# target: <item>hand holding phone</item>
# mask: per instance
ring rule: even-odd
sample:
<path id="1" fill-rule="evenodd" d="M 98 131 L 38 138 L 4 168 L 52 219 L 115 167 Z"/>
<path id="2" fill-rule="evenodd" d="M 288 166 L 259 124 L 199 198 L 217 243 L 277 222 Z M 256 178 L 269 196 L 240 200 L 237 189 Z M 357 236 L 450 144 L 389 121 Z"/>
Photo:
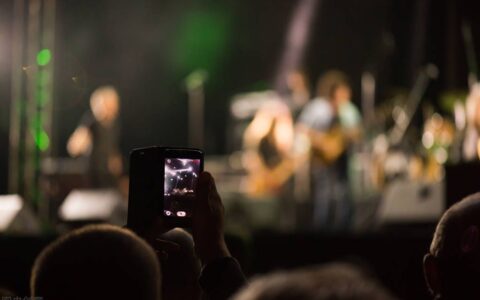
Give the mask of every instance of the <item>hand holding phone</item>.
<path id="1" fill-rule="evenodd" d="M 207 264 L 219 258 L 230 256 L 230 253 L 226 245 L 224 238 L 224 207 L 221 198 L 217 191 L 213 177 L 207 172 L 203 172 L 200 176 L 198 184 L 198 191 L 194 206 L 195 213 L 193 217 L 193 236 L 195 244 L 195 251 L 203 264 Z"/>
<path id="2" fill-rule="evenodd" d="M 196 187 L 200 174 L 203 170 L 203 152 L 197 149 L 162 147 L 149 147 L 132 151 L 130 158 L 130 175 L 129 198 L 128 217 L 127 226 L 140 234 L 152 226 L 159 217 L 163 225 L 169 227 L 190 227 L 192 223 L 193 208 L 196 197 Z"/>
<path id="3" fill-rule="evenodd" d="M 224 239 L 224 208 L 213 178 L 208 172 L 203 172 L 203 152 L 196 149 L 189 149 L 154 147 L 135 149 L 130 155 L 130 182 L 128 220 L 127 226 L 154 244 L 156 239 L 163 233 L 175 227 L 192 227 L 195 249 L 199 258 L 206 264 L 218 258 L 230 255 Z"/>

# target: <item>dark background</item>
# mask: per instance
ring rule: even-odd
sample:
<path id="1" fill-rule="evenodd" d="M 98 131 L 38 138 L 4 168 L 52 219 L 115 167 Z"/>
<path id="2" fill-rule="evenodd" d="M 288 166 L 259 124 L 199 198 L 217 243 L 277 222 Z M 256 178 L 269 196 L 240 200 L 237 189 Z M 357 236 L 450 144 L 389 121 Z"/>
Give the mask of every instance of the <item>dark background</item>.
<path id="1" fill-rule="evenodd" d="M 228 152 L 227 142 L 228 108 L 231 97 L 237 93 L 270 87 L 283 50 L 284 41 L 290 18 L 298 0 L 194 0 L 186 1 L 164 0 L 115 1 L 111 0 L 85 1 L 57 0 L 56 41 L 53 58 L 55 64 L 54 119 L 54 131 L 52 135 L 52 153 L 56 156 L 66 156 L 65 143 L 86 110 L 90 93 L 99 85 L 112 84 L 118 88 L 122 101 L 121 125 L 122 129 L 121 148 L 125 158 L 132 148 L 153 144 L 187 146 L 187 95 L 184 85 L 184 78 L 197 68 L 204 68 L 210 73 L 206 86 L 206 154 L 222 154 Z M 378 98 L 380 102 L 396 88 L 410 89 L 420 67 L 429 61 L 434 63 L 440 68 L 440 77 L 428 91 L 427 99 L 437 99 L 440 93 L 449 89 L 467 89 L 467 67 L 459 25 L 464 18 L 471 19 L 476 46 L 480 43 L 480 27 L 473 15 L 480 7 L 477 1 L 417 0 L 326 0 L 320 1 L 302 66 L 312 83 L 323 72 L 330 68 L 340 68 L 350 76 L 354 89 L 354 100 L 358 105 L 360 94 L 360 75 L 366 68 L 378 74 Z M 8 132 L 9 128 L 12 12 L 13 1 L 0 1 L 0 194 L 6 193 L 8 157 Z"/>

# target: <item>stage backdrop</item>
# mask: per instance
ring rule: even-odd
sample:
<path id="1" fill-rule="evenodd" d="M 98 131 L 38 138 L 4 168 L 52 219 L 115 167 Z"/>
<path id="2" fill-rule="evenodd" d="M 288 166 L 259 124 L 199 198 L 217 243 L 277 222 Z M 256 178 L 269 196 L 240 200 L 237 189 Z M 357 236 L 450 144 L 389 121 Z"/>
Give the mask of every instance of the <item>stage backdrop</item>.
<path id="1" fill-rule="evenodd" d="M 270 87 L 285 46 L 285 38 L 291 17 L 299 0 L 186 0 L 139 0 L 135 1 L 99 0 L 78 1 L 63 0 L 57 2 L 56 38 L 53 59 L 55 63 L 54 119 L 55 129 L 50 139 L 53 155 L 66 156 L 65 143 L 87 110 L 90 93 L 99 85 L 112 84 L 118 88 L 122 101 L 121 127 L 122 131 L 122 150 L 125 157 L 132 148 L 152 144 L 175 145 L 187 145 L 187 95 L 183 81 L 193 70 L 202 69 L 207 70 L 205 126 L 207 154 L 227 153 L 228 108 L 231 97 L 237 93 Z M 466 88 L 466 66 L 459 25 L 465 17 L 472 17 L 480 4 L 474 1 L 388 0 L 318 0 L 317 11 L 302 66 L 313 83 L 324 70 L 335 67 L 344 71 L 351 77 L 354 90 L 354 102 L 360 103 L 360 74 L 367 69 L 378 72 L 379 101 L 384 98 L 392 87 L 410 88 L 419 67 L 428 61 L 439 65 L 440 78 L 429 93 L 429 99 L 435 99 L 438 92 L 446 88 Z M 13 0 L 0 2 L 0 145 L 7 145 L 10 104 L 10 47 Z M 7 147 L 0 148 L 0 194 L 6 191 Z M 472 22 L 474 37 L 479 37 L 479 23 Z"/>

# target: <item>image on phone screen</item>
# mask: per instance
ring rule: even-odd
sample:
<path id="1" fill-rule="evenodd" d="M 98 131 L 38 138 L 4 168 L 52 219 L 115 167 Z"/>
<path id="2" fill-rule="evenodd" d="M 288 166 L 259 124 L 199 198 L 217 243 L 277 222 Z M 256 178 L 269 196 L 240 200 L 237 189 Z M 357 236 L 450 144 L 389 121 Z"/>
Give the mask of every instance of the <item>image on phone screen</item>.
<path id="1" fill-rule="evenodd" d="M 193 204 L 195 197 L 195 191 L 200 171 L 201 159 L 173 158 L 165 158 L 164 183 L 164 193 L 163 214 L 168 217 L 178 217 L 183 218 L 192 216 Z"/>

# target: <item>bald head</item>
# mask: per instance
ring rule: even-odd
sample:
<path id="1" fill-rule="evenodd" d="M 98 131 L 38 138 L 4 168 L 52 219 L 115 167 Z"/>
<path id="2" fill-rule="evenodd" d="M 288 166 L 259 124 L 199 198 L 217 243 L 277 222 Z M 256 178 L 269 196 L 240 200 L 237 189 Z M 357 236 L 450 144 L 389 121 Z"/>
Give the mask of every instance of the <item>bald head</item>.
<path id="1" fill-rule="evenodd" d="M 465 198 L 448 209 L 441 218 L 436 228 L 430 248 L 430 252 L 424 257 L 424 271 L 428 287 L 434 296 L 440 299 L 480 299 L 480 286 L 477 284 L 480 279 L 480 193 L 476 193 Z"/>
<path id="2" fill-rule="evenodd" d="M 71 232 L 55 241 L 46 248 L 42 252 L 36 260 L 32 271 L 31 284 L 32 295 L 52 300 L 73 299 L 136 299 L 155 300 L 160 299 L 160 273 L 159 264 L 152 248 L 144 241 L 128 230 L 109 225 L 92 225 Z"/>
<path id="3" fill-rule="evenodd" d="M 479 252 L 479 248 L 480 244 L 478 243 L 480 223 L 480 193 L 476 193 L 465 198 L 448 209 L 441 218 L 436 228 L 430 248 L 430 253 L 436 257 L 447 259 L 453 259 L 467 256 L 474 252 Z"/>

